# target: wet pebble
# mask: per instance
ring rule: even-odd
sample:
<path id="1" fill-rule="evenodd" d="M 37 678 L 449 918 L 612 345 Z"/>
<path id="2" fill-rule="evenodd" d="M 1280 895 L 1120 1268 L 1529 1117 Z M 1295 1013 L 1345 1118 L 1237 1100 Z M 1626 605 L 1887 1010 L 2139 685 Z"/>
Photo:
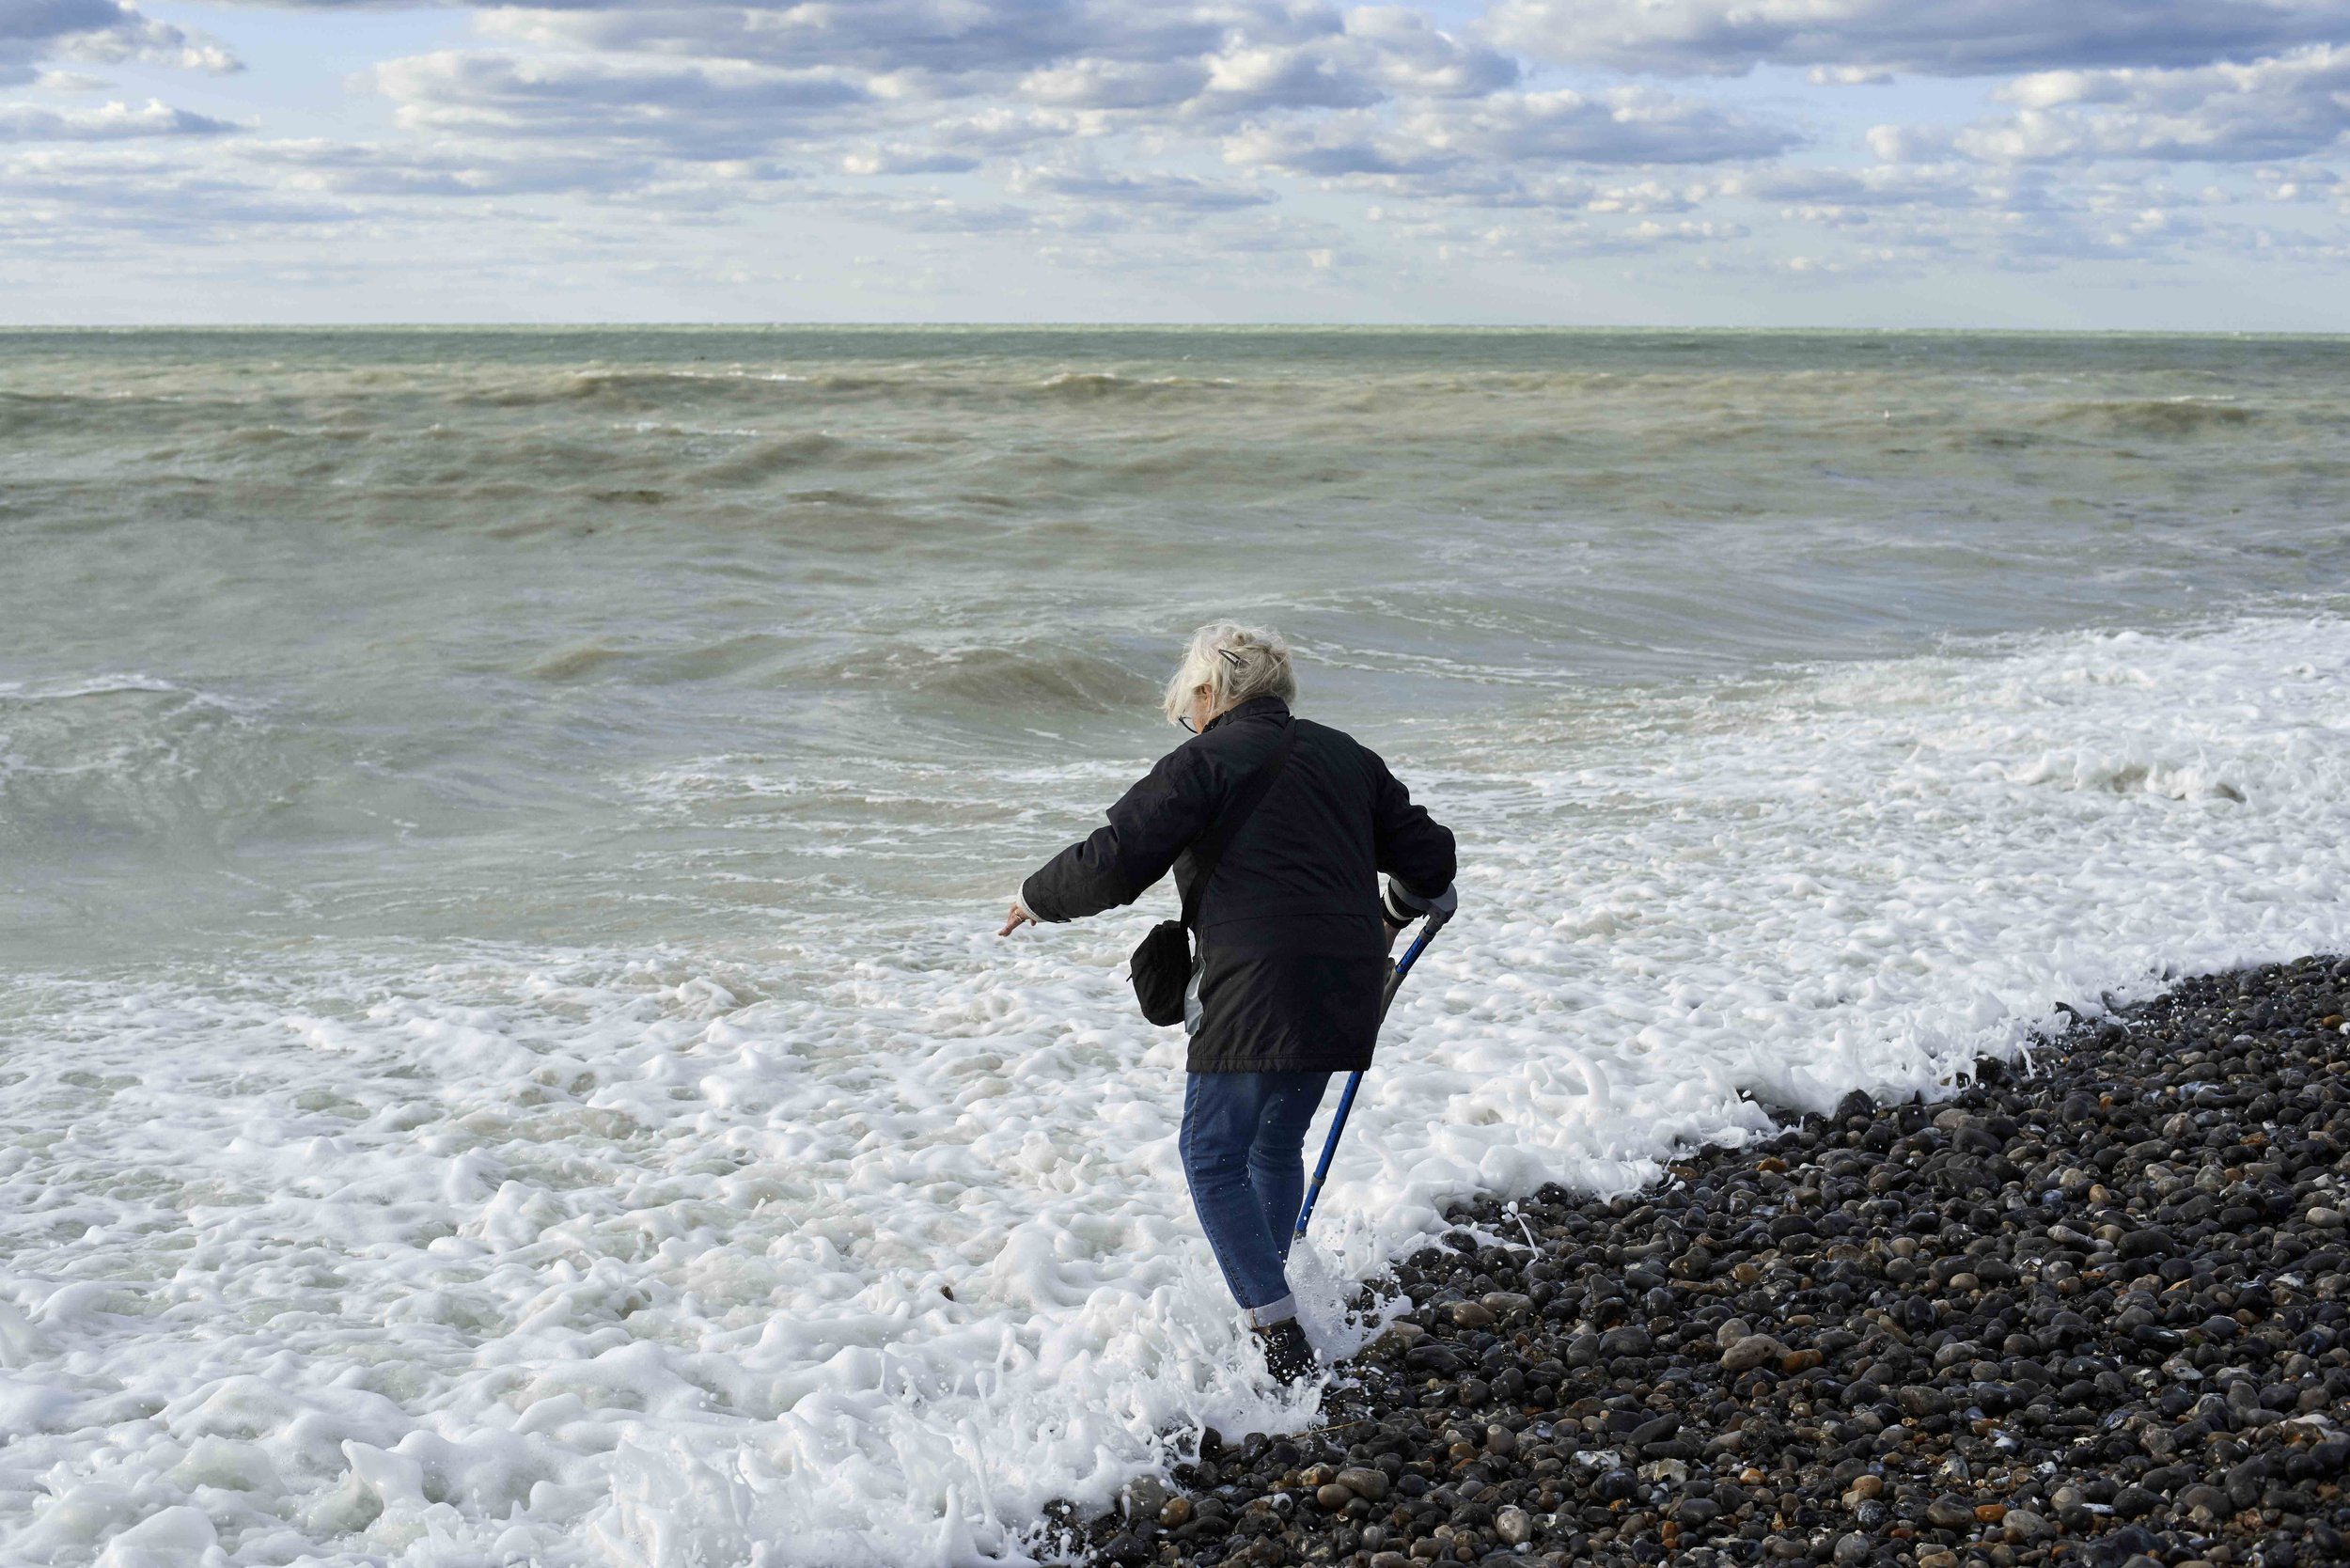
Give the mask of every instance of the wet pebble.
<path id="1" fill-rule="evenodd" d="M 1742 1151 L 1694 1151 L 1658 1189 L 1603 1200 L 1549 1186 L 1523 1200 L 1460 1206 L 1445 1237 L 1410 1255 L 1359 1304 L 1407 1298 L 1410 1310 L 1333 1381 L 1308 1431 L 1187 1447 L 1172 1479 L 1194 1491 L 1148 1508 L 1145 1491 L 1087 1531 L 1081 1549 L 1116 1563 L 1442 1568 L 1460 1563 L 1737 1568 L 1781 1560 L 1895 1568 L 2281 1568 L 2350 1560 L 2350 1040 L 2342 1033 L 2350 962 L 2312 959 L 2178 982 L 2165 995 L 2038 1043 L 2030 1073 L 1987 1061 L 1932 1104 L 1878 1105 L 1856 1094 Z"/>

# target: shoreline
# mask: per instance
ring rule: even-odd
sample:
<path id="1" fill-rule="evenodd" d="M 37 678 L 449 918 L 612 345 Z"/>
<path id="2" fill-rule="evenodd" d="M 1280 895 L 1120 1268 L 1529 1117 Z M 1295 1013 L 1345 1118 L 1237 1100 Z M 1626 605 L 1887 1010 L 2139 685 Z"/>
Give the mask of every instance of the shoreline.
<path id="1" fill-rule="evenodd" d="M 2162 996 L 2044 1041 L 2029 1074 L 1987 1059 L 1965 1090 L 1934 1105 L 1879 1105 L 1859 1094 L 1743 1149 L 1693 1152 L 1661 1188 L 1602 1201 L 1547 1186 L 1526 1201 L 1455 1205 L 1452 1230 L 1364 1294 L 1410 1296 L 1412 1311 L 1334 1376 L 1314 1431 L 1230 1443 L 1209 1432 L 1173 1491 L 1146 1481 L 1081 1535 L 1089 1560 L 1113 1564 L 1533 1565 L 1814 1562 L 1843 1568 L 2183 1568 L 2191 1563 L 2290 1568 L 2350 1560 L 2350 1278 L 2349 960 L 2316 958 L 2182 980 Z M 1480 1245 L 1468 1225 L 1528 1245 Z"/>

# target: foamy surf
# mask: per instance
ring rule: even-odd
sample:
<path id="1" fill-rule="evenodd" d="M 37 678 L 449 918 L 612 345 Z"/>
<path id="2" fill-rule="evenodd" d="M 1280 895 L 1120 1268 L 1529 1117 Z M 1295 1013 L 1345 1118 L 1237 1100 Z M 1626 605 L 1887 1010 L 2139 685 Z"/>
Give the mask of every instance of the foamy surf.
<path id="1" fill-rule="evenodd" d="M 0 1184 L 0 1558 L 29 1561 L 640 1564 L 807 1568 L 1033 1562 L 1053 1553 L 1048 1501 L 1101 1507 L 1193 1428 L 1293 1430 L 1314 1412 L 1263 1387 L 1188 1207 L 1174 1147 L 1181 1045 L 1133 1017 L 1120 964 L 1151 911 L 999 944 L 979 909 L 933 903 L 856 924 L 796 916 L 765 949 L 350 949 L 130 980 L 33 979 L 13 995 Z M 1310 1328 L 1333 1350 L 1373 1329 L 1344 1316 L 1347 1296 L 1467 1193 L 1637 1186 L 1679 1147 L 1758 1131 L 1771 1104 L 1824 1108 L 1851 1089 L 1933 1095 L 1980 1054 L 2015 1056 L 2057 1006 L 2148 994 L 2163 976 L 2350 945 L 2350 622 L 2254 619 L 2185 635 L 2060 635 L 1931 657 L 1814 668 L 1639 700 L 1563 693 L 1555 707 L 1418 732 L 1393 760 L 1463 830 L 1465 912 L 1424 959 L 1390 1021 L 1298 1271 Z"/>

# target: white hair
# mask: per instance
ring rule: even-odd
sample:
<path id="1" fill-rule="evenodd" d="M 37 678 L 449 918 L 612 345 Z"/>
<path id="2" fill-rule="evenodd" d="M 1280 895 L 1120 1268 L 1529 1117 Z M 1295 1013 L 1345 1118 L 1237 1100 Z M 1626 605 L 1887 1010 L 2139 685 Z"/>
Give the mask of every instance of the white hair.
<path id="1" fill-rule="evenodd" d="M 1255 698 L 1269 695 L 1293 704 L 1297 690 L 1289 644 L 1276 632 L 1221 620 L 1202 627 L 1193 635 L 1183 659 L 1167 688 L 1163 707 L 1168 722 L 1179 723 L 1191 708 L 1195 693 L 1203 686 L 1209 689 L 1211 713 L 1219 713 Z"/>

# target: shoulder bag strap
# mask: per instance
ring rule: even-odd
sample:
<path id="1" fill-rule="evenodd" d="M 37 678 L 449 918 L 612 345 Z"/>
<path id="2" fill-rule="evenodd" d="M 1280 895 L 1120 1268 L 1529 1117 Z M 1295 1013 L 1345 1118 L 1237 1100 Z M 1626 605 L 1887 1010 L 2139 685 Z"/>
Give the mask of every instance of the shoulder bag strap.
<path id="1" fill-rule="evenodd" d="M 1183 900 L 1182 923 L 1187 929 L 1196 930 L 1200 902 L 1227 847 L 1275 784 L 1288 760 L 1295 740 L 1294 719 L 1284 720 L 1282 740 L 1271 760 L 1261 766 L 1196 850 L 1196 873 L 1187 896 Z"/>

